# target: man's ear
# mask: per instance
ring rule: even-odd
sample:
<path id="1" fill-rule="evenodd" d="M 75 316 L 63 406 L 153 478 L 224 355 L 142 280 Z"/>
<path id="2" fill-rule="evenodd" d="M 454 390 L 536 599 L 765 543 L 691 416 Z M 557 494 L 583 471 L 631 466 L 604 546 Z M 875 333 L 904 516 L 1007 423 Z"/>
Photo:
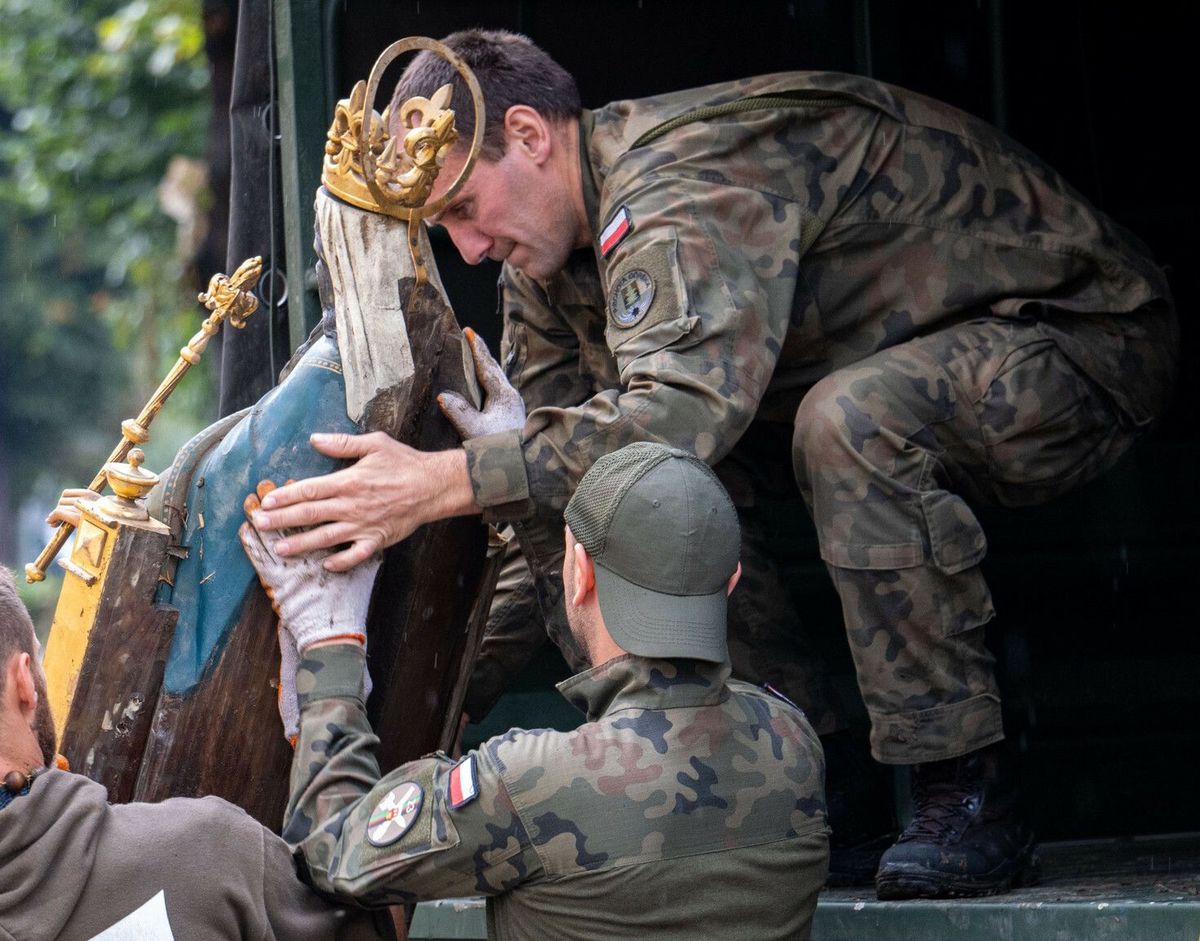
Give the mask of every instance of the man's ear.
<path id="1" fill-rule="evenodd" d="M 572 548 L 572 564 L 574 568 L 574 592 L 570 601 L 576 607 L 581 606 L 587 598 L 588 594 L 594 590 L 595 582 L 594 562 L 580 543 L 574 542 Z"/>
<path id="2" fill-rule="evenodd" d="M 739 561 L 735 569 L 728 582 L 727 589 L 727 596 L 731 594 L 739 581 L 742 573 L 742 567 L 740 561 Z"/>
<path id="3" fill-rule="evenodd" d="M 22 652 L 12 656 L 6 668 L 5 689 L 11 688 L 18 707 L 25 718 L 30 719 L 35 713 L 38 701 L 37 685 L 35 681 L 36 665 L 28 652 Z"/>
<path id="4" fill-rule="evenodd" d="M 518 152 L 529 158 L 538 166 L 544 164 L 550 157 L 553 142 L 550 123 L 535 109 L 525 105 L 513 105 L 505 112 L 504 125 L 507 149 L 516 148 Z"/>

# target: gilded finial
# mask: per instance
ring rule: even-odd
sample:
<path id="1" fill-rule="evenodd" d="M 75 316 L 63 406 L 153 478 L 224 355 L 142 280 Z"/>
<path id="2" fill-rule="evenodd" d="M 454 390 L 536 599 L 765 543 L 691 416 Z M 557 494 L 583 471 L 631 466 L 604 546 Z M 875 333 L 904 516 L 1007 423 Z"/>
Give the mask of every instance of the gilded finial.
<path id="1" fill-rule="evenodd" d="M 211 314 L 203 322 L 200 329 L 180 351 L 179 358 L 136 418 L 126 419 L 122 424 L 122 439 L 113 450 L 104 467 L 86 488 L 98 492 L 106 481 L 113 485 L 110 467 L 133 469 L 116 471 L 139 482 L 154 478 L 141 492 L 146 493 L 157 480 L 156 476 L 140 470 L 144 455 L 136 446 L 149 440 L 149 426 L 188 369 L 199 362 L 208 342 L 226 319 L 234 329 L 244 327 L 246 318 L 258 308 L 258 302 L 252 291 L 262 271 L 262 258 L 255 256 L 244 261 L 232 275 L 216 274 L 210 280 L 207 290 L 198 295 L 198 299 Z M 26 580 L 31 583 L 43 581 L 46 570 L 74 529 L 73 524 L 62 522 L 34 562 L 28 563 L 25 568 Z M 147 519 L 149 514 L 137 506 L 137 515 L 124 517 L 130 519 Z M 119 463 L 130 455 L 129 466 Z M 141 455 L 135 463 L 131 458 L 134 453 Z M 125 499 L 113 484 L 117 491 L 119 499 Z"/>
<path id="2" fill-rule="evenodd" d="M 232 275 L 216 274 L 211 277 L 206 291 L 197 294 L 197 300 L 213 313 L 217 324 L 227 318 L 231 327 L 242 330 L 247 319 L 258 307 L 258 301 L 250 289 L 257 283 L 262 270 L 262 256 L 253 256 L 242 263 Z"/>
<path id="3" fill-rule="evenodd" d="M 143 469 L 145 455 L 142 449 L 136 447 L 129 450 L 126 462 L 108 462 L 102 471 L 115 496 L 104 497 L 99 502 L 100 508 L 109 515 L 129 520 L 149 520 L 149 514 L 140 502 L 159 481 L 159 476 Z"/>

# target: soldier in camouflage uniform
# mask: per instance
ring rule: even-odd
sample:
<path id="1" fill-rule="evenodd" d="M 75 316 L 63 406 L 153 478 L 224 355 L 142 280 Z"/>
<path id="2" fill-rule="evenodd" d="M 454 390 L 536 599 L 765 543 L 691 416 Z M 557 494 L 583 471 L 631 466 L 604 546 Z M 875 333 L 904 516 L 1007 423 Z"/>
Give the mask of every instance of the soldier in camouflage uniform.
<path id="1" fill-rule="evenodd" d="M 598 456 L 640 439 L 686 447 L 718 468 L 792 468 L 838 593 L 879 762 L 915 765 L 916 817 L 881 864 L 877 884 L 883 896 L 986 894 L 1028 877 L 1033 838 L 1014 816 L 997 746 L 1002 737 L 999 699 L 982 628 L 995 613 L 979 566 L 987 542 L 969 503 L 1015 506 L 1039 503 L 1109 469 L 1164 411 L 1176 363 L 1177 329 L 1166 280 L 1139 241 L 1091 205 L 1042 161 L 988 125 L 941 102 L 864 78 L 823 72 L 771 75 L 584 110 L 547 56 L 532 67 L 527 40 L 506 34 L 468 33 L 450 39 L 483 82 L 492 147 L 440 218 L 466 260 L 503 259 L 504 366 L 532 407 L 523 428 L 474 437 L 452 458 L 357 445 L 338 453 L 363 458 L 350 480 L 418 495 L 382 514 L 327 477 L 281 493 L 272 524 L 331 521 L 292 550 L 353 539 L 345 564 L 438 514 L 482 512 L 488 520 L 513 520 L 535 575 L 550 579 L 557 563 L 556 525 L 576 482 Z M 428 92 L 451 77 L 441 63 L 426 58 L 410 66 L 396 97 Z M 471 110 L 460 90 L 453 105 L 461 117 Z M 450 178 L 462 163 L 461 152 L 446 161 Z"/>
<path id="2" fill-rule="evenodd" d="M 566 606 L 571 631 L 593 667 L 560 685 L 561 692 L 588 716 L 575 732 L 511 730 L 456 761 L 441 753 L 404 765 L 381 778 L 362 698 L 364 646 L 350 637 L 364 625 L 375 567 L 369 564 L 337 576 L 320 569 L 324 554 L 280 559 L 272 549 L 280 536 L 242 527 L 243 544 L 303 656 L 296 680 L 302 715 L 284 831 L 317 890 L 370 906 L 454 896 L 486 895 L 490 938 L 604 939 L 628 937 L 806 939 L 828 858 L 819 742 L 801 712 L 782 698 L 729 678 L 725 630 L 726 594 L 737 580 L 739 539 L 735 509 L 711 469 L 687 452 L 645 442 L 600 458 L 584 478 L 566 510 Z"/>

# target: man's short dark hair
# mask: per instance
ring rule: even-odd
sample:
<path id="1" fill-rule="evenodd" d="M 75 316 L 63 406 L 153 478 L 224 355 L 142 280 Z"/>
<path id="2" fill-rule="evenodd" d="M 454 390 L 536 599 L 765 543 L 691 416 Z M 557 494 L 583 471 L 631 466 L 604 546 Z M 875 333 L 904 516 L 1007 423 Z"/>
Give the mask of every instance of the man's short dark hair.
<path id="1" fill-rule="evenodd" d="M 0 566 L 0 693 L 4 687 L 4 672 L 3 668 L 14 655 L 24 652 L 34 656 L 34 628 L 26 607 L 17 593 L 15 582 L 11 573 L 5 566 Z"/>
<path id="2" fill-rule="evenodd" d="M 548 120 L 558 122 L 578 117 L 581 110 L 579 91 L 572 76 L 526 36 L 502 30 L 467 30 L 451 34 L 442 41 L 463 59 L 475 74 L 483 93 L 486 117 L 486 131 L 481 156 L 490 161 L 498 161 L 505 154 L 504 118 L 509 108 L 517 104 L 531 107 Z M 452 106 L 461 141 L 469 145 L 475 130 L 474 111 L 469 90 L 451 64 L 433 52 L 423 51 L 416 56 L 400 78 L 392 99 L 392 114 L 407 99 L 416 96 L 428 97 L 448 81 L 453 84 Z"/>

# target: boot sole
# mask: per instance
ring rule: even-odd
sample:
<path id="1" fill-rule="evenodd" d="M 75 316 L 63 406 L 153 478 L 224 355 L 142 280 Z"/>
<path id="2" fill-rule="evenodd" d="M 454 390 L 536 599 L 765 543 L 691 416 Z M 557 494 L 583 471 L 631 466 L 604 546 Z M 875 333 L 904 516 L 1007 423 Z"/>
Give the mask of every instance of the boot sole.
<path id="1" fill-rule="evenodd" d="M 1013 860 L 1006 862 L 988 874 L 981 876 L 958 876 L 910 864 L 894 864 L 886 871 L 879 872 L 876 877 L 876 895 L 880 901 L 900 901 L 910 899 L 946 899 L 983 897 L 1005 893 L 1014 888 L 1036 885 L 1040 877 L 1040 864 L 1031 843 Z"/>

